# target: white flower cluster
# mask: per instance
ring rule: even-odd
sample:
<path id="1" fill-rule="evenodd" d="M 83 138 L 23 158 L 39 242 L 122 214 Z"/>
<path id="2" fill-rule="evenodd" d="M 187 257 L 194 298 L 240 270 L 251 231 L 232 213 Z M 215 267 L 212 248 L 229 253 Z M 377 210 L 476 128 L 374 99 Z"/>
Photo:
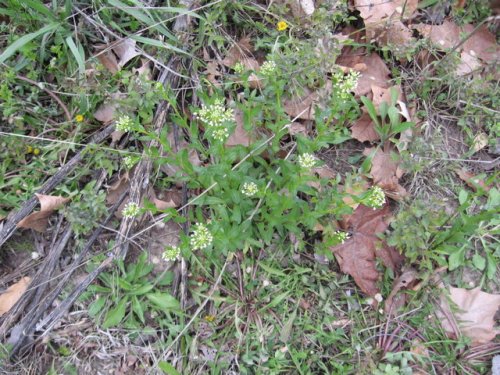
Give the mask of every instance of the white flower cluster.
<path id="1" fill-rule="evenodd" d="M 345 241 L 350 238 L 350 235 L 346 232 L 341 231 L 337 231 L 333 234 L 333 238 L 338 242 L 342 244 L 344 244 Z"/>
<path id="2" fill-rule="evenodd" d="M 190 244 L 193 250 L 204 249 L 210 246 L 213 240 L 213 236 L 212 235 L 206 226 L 200 223 L 194 225 L 193 232 L 190 237 Z"/>
<path id="3" fill-rule="evenodd" d="M 243 194 L 249 197 L 254 196 L 258 191 L 258 185 L 253 182 L 245 182 L 243 185 L 241 190 L 242 194 Z"/>
<path id="4" fill-rule="evenodd" d="M 277 68 L 277 66 L 275 62 L 271 60 L 267 60 L 269 61 L 265 61 L 260 68 L 259 72 L 262 76 L 266 77 L 270 77 L 271 76 L 276 72 Z"/>
<path id="5" fill-rule="evenodd" d="M 374 209 L 380 208 L 384 205 L 386 200 L 384 191 L 378 186 L 375 186 L 370 189 L 368 193 L 369 193 L 368 196 L 364 202 L 365 205 Z"/>
<path id="6" fill-rule="evenodd" d="M 170 246 L 166 247 L 162 255 L 163 260 L 168 261 L 174 261 L 179 259 L 180 255 L 180 248 L 177 246 Z"/>
<path id="7" fill-rule="evenodd" d="M 334 74 L 333 78 L 333 82 L 335 82 L 335 87 L 339 95 L 343 99 L 347 99 L 351 97 L 351 92 L 356 88 L 357 84 L 360 74 L 358 71 L 351 70 L 348 74 L 344 76 L 343 72 L 338 72 Z"/>
<path id="8" fill-rule="evenodd" d="M 126 156 L 123 160 L 123 162 L 125 166 L 127 169 L 131 169 L 137 162 L 137 158 L 132 156 Z"/>
<path id="9" fill-rule="evenodd" d="M 228 137 L 228 130 L 224 123 L 229 122 L 234 119 L 234 114 L 232 108 L 225 108 L 224 104 L 222 99 L 216 99 L 213 104 L 207 106 L 203 105 L 201 109 L 197 113 L 198 118 L 208 126 L 207 130 L 213 138 L 223 141 Z"/>
<path id="10" fill-rule="evenodd" d="M 316 166 L 317 160 L 315 156 L 309 153 L 305 153 L 298 156 L 298 163 L 302 168 L 307 169 L 314 168 L 312 167 Z"/>
<path id="11" fill-rule="evenodd" d="M 125 115 L 119 118 L 115 125 L 115 130 L 117 131 L 128 132 L 134 130 L 134 124 L 132 120 L 129 116 Z"/>
<path id="12" fill-rule="evenodd" d="M 139 207 L 137 203 L 133 202 L 130 202 L 126 204 L 122 211 L 122 213 L 123 217 L 128 218 L 135 217 L 139 212 Z"/>
<path id="13" fill-rule="evenodd" d="M 244 73 L 245 69 L 245 67 L 242 62 L 237 62 L 233 67 L 234 71 L 239 74 L 240 74 Z"/>

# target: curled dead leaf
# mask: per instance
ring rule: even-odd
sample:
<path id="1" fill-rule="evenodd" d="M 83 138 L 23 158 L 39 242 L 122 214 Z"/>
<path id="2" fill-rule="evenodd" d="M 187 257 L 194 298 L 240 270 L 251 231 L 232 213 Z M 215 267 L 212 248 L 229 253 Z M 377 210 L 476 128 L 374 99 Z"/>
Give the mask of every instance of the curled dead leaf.
<path id="1" fill-rule="evenodd" d="M 9 311 L 16 303 L 21 297 L 26 290 L 31 280 L 29 277 L 23 277 L 16 283 L 10 286 L 5 292 L 0 295 L 0 317 Z"/>
<path id="2" fill-rule="evenodd" d="M 23 219 L 17 224 L 17 227 L 20 228 L 32 229 L 41 232 L 45 232 L 48 224 L 48 219 L 51 214 L 70 200 L 69 198 L 65 198 L 60 196 L 52 196 L 35 193 L 35 194 L 39 201 L 41 206 L 40 211 L 34 212 Z"/>
<path id="3" fill-rule="evenodd" d="M 386 314 L 390 314 L 393 315 L 397 313 L 399 309 L 405 305 L 406 301 L 407 295 L 403 293 L 399 293 L 403 290 L 407 290 L 411 288 L 414 284 L 417 279 L 418 275 L 417 271 L 412 268 L 406 268 L 401 274 L 398 278 L 394 280 L 392 290 L 386 300 L 384 308 Z"/>

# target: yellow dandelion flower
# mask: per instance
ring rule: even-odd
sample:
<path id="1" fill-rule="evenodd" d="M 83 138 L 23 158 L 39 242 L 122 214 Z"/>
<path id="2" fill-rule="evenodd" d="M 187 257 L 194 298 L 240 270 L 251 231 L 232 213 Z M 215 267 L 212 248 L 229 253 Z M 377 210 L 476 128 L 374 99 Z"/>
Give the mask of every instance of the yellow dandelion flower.
<path id="1" fill-rule="evenodd" d="M 83 122 L 84 118 L 84 116 L 80 114 L 79 114 L 75 116 L 75 121 L 79 123 L 82 122 Z"/>
<path id="2" fill-rule="evenodd" d="M 208 322 L 212 322 L 214 321 L 216 317 L 213 315 L 207 315 L 203 318 Z"/>
<path id="3" fill-rule="evenodd" d="M 288 28 L 288 24 L 284 21 L 279 21 L 277 24 L 277 30 L 279 31 L 283 31 L 287 29 Z"/>
<path id="4" fill-rule="evenodd" d="M 33 154 L 35 155 L 39 155 L 40 153 L 40 149 L 36 148 L 33 150 Z"/>
<path id="5" fill-rule="evenodd" d="M 28 154 L 33 152 L 33 147 L 29 145 L 26 147 L 26 153 L 28 153 Z"/>

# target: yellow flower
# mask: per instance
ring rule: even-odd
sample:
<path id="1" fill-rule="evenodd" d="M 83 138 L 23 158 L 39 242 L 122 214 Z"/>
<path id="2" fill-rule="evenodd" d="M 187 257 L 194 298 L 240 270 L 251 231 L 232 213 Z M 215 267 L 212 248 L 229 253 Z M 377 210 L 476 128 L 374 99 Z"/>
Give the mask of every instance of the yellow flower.
<path id="1" fill-rule="evenodd" d="M 288 28 L 288 24 L 284 21 L 279 21 L 277 24 L 277 30 L 279 31 L 283 31 L 287 29 Z"/>
<path id="2" fill-rule="evenodd" d="M 29 145 L 26 147 L 26 153 L 28 153 L 28 154 L 33 152 L 33 147 Z"/>
<path id="3" fill-rule="evenodd" d="M 75 116 L 75 121 L 79 123 L 82 122 L 83 122 L 84 118 L 84 116 L 80 114 L 79 114 Z"/>
<path id="4" fill-rule="evenodd" d="M 40 149 L 36 148 L 33 150 L 33 154 L 35 155 L 39 155 L 40 153 Z"/>

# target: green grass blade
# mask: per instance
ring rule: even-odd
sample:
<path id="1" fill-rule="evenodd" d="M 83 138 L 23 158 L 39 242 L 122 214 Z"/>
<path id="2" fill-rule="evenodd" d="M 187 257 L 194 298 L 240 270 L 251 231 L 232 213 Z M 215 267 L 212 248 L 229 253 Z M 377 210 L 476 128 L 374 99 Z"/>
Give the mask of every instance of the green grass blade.
<path id="1" fill-rule="evenodd" d="M 24 0 L 24 4 L 23 5 L 27 6 L 39 13 L 42 14 L 47 17 L 54 21 L 56 18 L 50 9 L 45 6 L 40 0 Z"/>
<path id="2" fill-rule="evenodd" d="M 78 48 L 70 35 L 66 38 L 66 42 L 69 48 L 76 60 L 78 65 L 79 71 L 80 76 L 84 76 L 85 72 L 85 58 L 83 48 Z"/>
<path id="3" fill-rule="evenodd" d="M 130 35 L 130 38 L 138 42 L 149 45 L 174 51 L 178 53 L 193 57 L 192 55 L 185 51 L 170 44 L 157 40 L 150 38 L 140 36 L 136 35 Z"/>
<path id="4" fill-rule="evenodd" d="M 163 34 L 168 38 L 173 41 L 177 41 L 174 35 L 167 30 L 164 26 L 160 24 L 156 21 L 148 14 L 136 8 L 132 8 L 119 0 L 108 0 L 108 3 L 113 6 L 132 16 L 140 22 Z"/>
<path id="5" fill-rule="evenodd" d="M 61 25 L 58 23 L 52 23 L 35 32 L 25 35 L 18 39 L 6 48 L 0 56 L 0 64 L 4 63 L 8 59 L 13 55 L 20 49 L 25 45 L 34 39 L 46 33 L 54 31 L 54 30 Z"/>

